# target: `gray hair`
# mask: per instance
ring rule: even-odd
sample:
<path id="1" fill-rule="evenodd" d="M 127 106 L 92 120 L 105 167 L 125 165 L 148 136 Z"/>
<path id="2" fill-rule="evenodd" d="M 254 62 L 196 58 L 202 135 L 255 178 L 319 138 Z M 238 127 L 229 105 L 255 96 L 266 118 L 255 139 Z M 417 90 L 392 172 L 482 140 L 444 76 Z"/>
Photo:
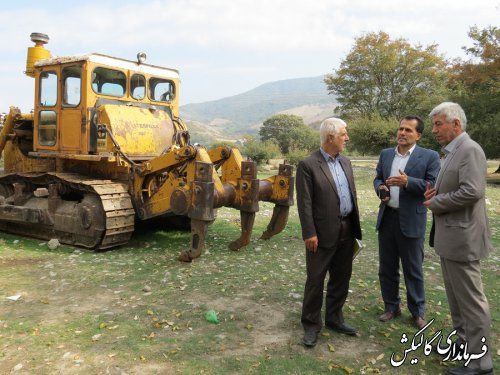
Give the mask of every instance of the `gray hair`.
<path id="1" fill-rule="evenodd" d="M 457 119 L 460 121 L 461 127 L 464 132 L 466 129 L 467 121 L 465 113 L 461 106 L 459 104 L 451 102 L 443 102 L 437 106 L 430 112 L 429 116 L 431 119 L 436 115 L 443 114 L 445 117 L 447 122 L 451 122 Z"/>
<path id="2" fill-rule="evenodd" d="M 335 134 L 335 135 L 339 134 L 341 129 L 345 128 L 348 125 L 344 121 L 339 118 L 331 117 L 326 119 L 321 123 L 319 131 L 320 133 L 320 139 L 321 145 L 325 144 L 327 140 L 328 134 Z"/>

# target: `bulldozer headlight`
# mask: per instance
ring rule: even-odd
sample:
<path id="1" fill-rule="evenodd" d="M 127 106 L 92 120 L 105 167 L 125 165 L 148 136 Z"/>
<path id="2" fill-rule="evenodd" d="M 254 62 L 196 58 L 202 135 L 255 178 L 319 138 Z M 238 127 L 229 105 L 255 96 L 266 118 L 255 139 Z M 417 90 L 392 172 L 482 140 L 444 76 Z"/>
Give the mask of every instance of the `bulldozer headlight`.
<path id="1" fill-rule="evenodd" d="M 143 52 L 141 52 L 137 54 L 138 65 L 139 64 L 144 63 L 146 61 L 146 57 L 147 57 L 145 53 Z"/>

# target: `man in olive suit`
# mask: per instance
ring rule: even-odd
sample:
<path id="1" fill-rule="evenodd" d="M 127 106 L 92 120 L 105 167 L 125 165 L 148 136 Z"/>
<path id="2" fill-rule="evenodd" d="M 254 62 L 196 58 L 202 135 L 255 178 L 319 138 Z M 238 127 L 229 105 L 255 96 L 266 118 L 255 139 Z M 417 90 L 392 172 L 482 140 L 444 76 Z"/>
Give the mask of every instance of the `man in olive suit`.
<path id="1" fill-rule="evenodd" d="M 485 205 L 485 194 L 487 167 L 485 155 L 481 147 L 466 134 L 466 118 L 463 109 L 456 103 L 445 102 L 433 109 L 429 116 L 432 120 L 432 131 L 446 154 L 434 188 L 430 188 L 426 191 L 424 204 L 432 211 L 434 219 L 430 237 L 430 243 L 440 257 L 443 278 L 454 327 L 462 343 L 467 343 L 467 353 L 478 355 L 483 353 L 484 344 L 489 348 L 486 353 L 471 361 L 468 365 L 448 369 L 450 375 L 493 375 L 491 352 L 490 331 L 491 319 L 488 302 L 483 290 L 480 267 L 480 260 L 488 256 L 492 249 Z"/>

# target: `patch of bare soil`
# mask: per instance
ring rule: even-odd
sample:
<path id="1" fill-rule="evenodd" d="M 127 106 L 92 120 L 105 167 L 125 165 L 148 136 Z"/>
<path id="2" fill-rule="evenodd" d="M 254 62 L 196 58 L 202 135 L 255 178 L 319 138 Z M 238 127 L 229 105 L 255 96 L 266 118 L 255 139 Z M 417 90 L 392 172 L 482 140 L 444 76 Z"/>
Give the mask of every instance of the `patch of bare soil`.
<path id="1" fill-rule="evenodd" d="M 68 375 L 87 375 L 89 374 L 96 375 L 161 375 L 180 374 L 170 363 L 149 363 L 141 362 L 136 364 L 129 368 L 122 368 L 116 365 L 105 365 L 110 362 L 110 359 L 104 356 L 95 355 L 92 359 L 92 367 L 82 362 L 81 366 L 75 366 L 74 361 L 70 358 L 67 360 L 62 360 L 58 362 L 54 373 Z"/>
<path id="2" fill-rule="evenodd" d="M 36 258 L 4 258 L 0 257 L 0 267 L 11 267 L 28 266 L 32 265 L 37 264 L 43 261 L 43 260 Z"/>
<path id="3" fill-rule="evenodd" d="M 109 358 L 100 358 L 100 353 L 87 352 L 84 359 L 80 357 L 81 349 L 65 341 L 64 337 L 55 337 L 50 334 L 54 325 L 60 326 L 68 321 L 77 321 L 91 315 L 105 315 L 111 318 L 113 314 L 118 314 L 125 308 L 119 305 L 120 296 L 106 288 L 90 287 L 67 278 L 57 268 L 46 268 L 48 261 L 26 258 L 14 259 L 2 258 L 0 266 L 8 265 L 18 272 L 12 275 L 11 284 L 7 283 L 1 294 L 14 291 L 21 296 L 17 301 L 7 300 L 4 295 L 0 300 L 0 374 L 76 374 L 138 374 L 142 372 L 118 371 L 114 369 L 101 370 L 109 363 L 113 361 Z M 20 266 L 35 264 L 39 267 L 31 267 L 29 271 L 20 270 Z M 47 341 L 45 345 L 40 345 L 39 337 L 46 337 Z M 8 336 L 2 328 L 11 328 Z M 18 282 L 23 278 L 28 278 L 30 282 Z M 150 371 L 151 374 L 161 374 L 161 371 Z M 16 333 L 12 335 L 12 328 L 17 326 Z M 61 335 L 70 333 L 63 331 Z"/>
<path id="4" fill-rule="evenodd" d="M 245 342 L 244 346 L 238 347 L 226 348 L 222 354 L 227 356 L 238 355 L 253 355 L 261 353 L 268 347 L 287 345 L 288 341 L 293 337 L 295 333 L 286 328 L 285 313 L 282 308 L 266 304 L 260 304 L 243 296 L 235 296 L 235 298 L 229 298 L 221 297 L 214 300 L 209 300 L 204 296 L 200 296 L 198 303 L 204 304 L 226 316 L 233 314 L 244 314 L 245 321 L 252 322 L 249 328 L 250 342 Z"/>

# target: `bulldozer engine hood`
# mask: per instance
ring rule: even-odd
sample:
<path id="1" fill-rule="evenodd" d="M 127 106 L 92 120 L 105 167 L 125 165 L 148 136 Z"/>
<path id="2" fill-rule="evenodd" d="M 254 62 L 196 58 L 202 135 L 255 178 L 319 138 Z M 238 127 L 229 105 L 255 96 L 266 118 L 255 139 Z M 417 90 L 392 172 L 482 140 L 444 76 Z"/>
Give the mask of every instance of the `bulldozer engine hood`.
<path id="1" fill-rule="evenodd" d="M 166 149 L 172 145 L 172 140 L 175 132 L 175 128 L 170 110 L 158 109 L 153 106 L 146 107 L 121 105 L 108 103 L 99 106 L 100 116 L 100 122 L 104 124 L 109 128 L 122 152 L 132 159 L 144 160 L 159 156 Z"/>

